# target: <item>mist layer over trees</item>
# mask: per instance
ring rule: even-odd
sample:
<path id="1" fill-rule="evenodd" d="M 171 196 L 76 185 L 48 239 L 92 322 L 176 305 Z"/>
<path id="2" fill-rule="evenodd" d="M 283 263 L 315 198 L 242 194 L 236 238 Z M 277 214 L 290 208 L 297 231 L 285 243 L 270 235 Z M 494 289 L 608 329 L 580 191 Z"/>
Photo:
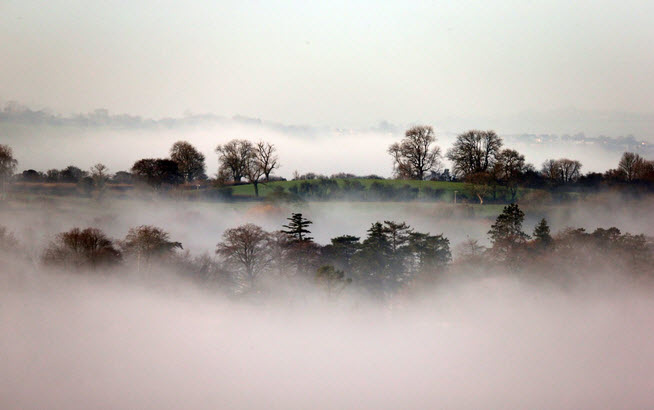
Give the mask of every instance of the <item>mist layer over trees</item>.
<path id="1" fill-rule="evenodd" d="M 168 156 L 138 159 L 129 171 L 114 172 L 101 162 L 86 170 L 71 165 L 59 170 L 17 172 L 20 163 L 9 146 L 2 146 L 3 199 L 0 203 L 0 317 L 7 326 L 0 339 L 9 370 L 0 389 L 0 407 L 12 408 L 156 407 L 160 408 L 271 407 L 291 408 L 396 407 L 537 407 L 546 402 L 553 407 L 647 407 L 651 402 L 654 352 L 647 342 L 651 326 L 654 250 L 652 221 L 651 161 L 627 151 L 615 167 L 602 174 L 583 174 L 581 162 L 566 158 L 547 160 L 539 171 L 491 130 L 461 133 L 446 155 L 455 166 L 447 171 L 432 127 L 416 126 L 388 148 L 397 180 L 370 175 L 298 173 L 291 182 L 274 176 L 281 163 L 275 144 L 238 139 L 216 146 L 217 176 L 206 176 L 206 157 L 187 141 L 173 143 Z"/>
<path id="2" fill-rule="evenodd" d="M 403 406 L 494 407 L 531 407 L 547 402 L 555 407 L 647 407 L 651 400 L 653 353 L 648 341 L 652 315 L 651 237 L 611 227 L 589 228 L 599 218 L 635 228 L 641 218 L 651 218 L 646 202 L 628 209 L 594 207 L 592 219 L 571 205 L 568 216 L 510 204 L 491 216 L 424 213 L 429 205 L 412 209 L 406 223 L 396 218 L 408 211 L 399 206 L 377 210 L 370 206 L 358 215 L 346 206 L 305 206 L 295 212 L 253 204 L 241 209 L 184 208 L 169 202 L 158 202 L 159 213 L 146 202 L 108 202 L 102 211 L 92 203 L 74 205 L 64 201 L 4 205 L 0 243 L 2 308 L 0 314 L 5 325 L 0 341 L 11 376 L 3 378 L 0 399 L 3 408 L 94 407 L 249 407 L 322 408 Z M 226 230 L 214 229 L 212 219 L 222 219 Z M 570 228 L 575 220 L 589 229 Z M 363 214 L 371 219 L 351 226 Z M 468 238 L 451 234 L 457 230 L 469 233 Z"/>

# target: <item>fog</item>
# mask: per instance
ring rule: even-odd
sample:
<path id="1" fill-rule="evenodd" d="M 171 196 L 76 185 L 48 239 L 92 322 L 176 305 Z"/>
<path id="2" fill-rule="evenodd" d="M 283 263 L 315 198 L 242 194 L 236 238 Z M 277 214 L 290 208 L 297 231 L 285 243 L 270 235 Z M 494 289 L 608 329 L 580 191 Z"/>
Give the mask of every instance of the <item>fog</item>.
<path id="1" fill-rule="evenodd" d="M 638 289 L 609 282 L 590 291 L 565 291 L 531 287 L 509 278 L 455 284 L 391 308 L 374 305 L 347 295 L 337 302 L 326 303 L 310 292 L 291 301 L 265 300 L 252 304 L 202 292 L 170 278 L 166 288 L 148 286 L 122 279 L 44 274 L 31 271 L 19 280 L 4 268 L 0 291 L 3 302 L 0 306 L 2 367 L 0 374 L 0 408 L 42 409 L 47 408 L 416 408 L 648 408 L 654 401 L 654 350 L 651 344 L 654 307 L 649 289 Z"/>
<path id="2" fill-rule="evenodd" d="M 291 211 L 303 211 L 314 223 L 311 228 L 317 242 L 326 244 L 330 237 L 343 234 L 364 235 L 371 222 L 387 219 L 405 220 L 418 230 L 445 234 L 455 246 L 466 238 L 484 239 L 494 217 L 478 214 L 479 208 L 455 211 L 449 204 L 401 203 L 310 203 L 297 206 L 122 200 L 101 202 L 71 198 L 3 203 L 0 223 L 16 234 L 26 256 L 3 256 L 0 271 L 0 347 L 3 370 L 0 374 L 0 407 L 5 408 L 418 408 L 647 408 L 654 403 L 654 350 L 651 344 L 654 313 L 651 284 L 635 281 L 616 271 L 578 272 L 592 279 L 570 287 L 524 279 L 501 270 L 486 277 L 444 274 L 435 284 L 397 294 L 388 301 L 375 300 L 350 288 L 333 300 L 309 284 L 267 281 L 268 292 L 247 297 L 231 296 L 218 286 L 204 286 L 182 278 L 166 267 L 157 267 L 143 277 L 127 266 L 112 272 L 60 272 L 44 268 L 37 258 L 56 233 L 78 226 L 96 226 L 116 238 L 123 237 L 129 227 L 141 224 L 159 225 L 194 253 L 213 250 L 224 230 L 251 221 L 271 230 L 279 228 Z M 526 230 L 530 231 L 537 218 L 546 215 L 551 219 L 553 232 L 568 226 L 618 226 L 622 230 L 653 235 L 651 201 L 622 203 L 614 198 L 562 207 L 527 207 Z"/>
<path id="3" fill-rule="evenodd" d="M 153 199 L 109 199 L 99 202 L 91 198 L 52 198 L 4 203 L 0 213 L 0 224 L 14 233 L 20 241 L 43 247 L 58 233 L 77 227 L 97 226 L 113 238 L 123 238 L 130 227 L 141 225 L 152 225 L 161 227 L 171 234 L 172 239 L 181 243 L 194 253 L 213 252 L 225 229 L 232 228 L 249 222 L 257 224 L 270 231 L 279 230 L 292 212 L 301 212 L 312 221 L 312 235 L 319 244 L 327 244 L 331 238 L 346 234 L 364 237 L 372 222 L 387 220 L 403 221 L 422 232 L 441 234 L 450 239 L 452 246 L 471 238 L 487 244 L 487 233 L 496 216 L 482 207 L 427 202 L 311 202 L 296 204 L 275 204 L 251 202 L 224 203 L 220 202 L 199 202 Z M 650 198 L 637 201 L 626 201 L 611 194 L 605 194 L 584 202 L 552 206 L 524 205 L 526 213 L 525 230 L 530 233 L 537 222 L 543 217 L 547 218 L 554 232 L 573 226 L 593 230 L 599 227 L 615 226 L 624 232 L 639 233 L 654 236 L 654 225 L 642 222 L 654 220 L 654 204 Z"/>

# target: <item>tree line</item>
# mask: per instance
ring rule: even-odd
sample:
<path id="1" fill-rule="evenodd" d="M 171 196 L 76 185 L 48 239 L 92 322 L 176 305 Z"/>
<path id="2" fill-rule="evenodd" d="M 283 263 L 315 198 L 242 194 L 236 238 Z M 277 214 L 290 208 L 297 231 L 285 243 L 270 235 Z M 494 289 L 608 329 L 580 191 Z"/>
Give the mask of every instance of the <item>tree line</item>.
<path id="1" fill-rule="evenodd" d="M 646 160 L 636 153 L 625 152 L 619 162 L 617 168 L 608 170 L 604 174 L 596 173 L 581 174 L 582 165 L 580 161 L 566 158 L 545 160 L 539 170 L 533 165 L 526 162 L 524 155 L 515 150 L 503 147 L 503 140 L 493 131 L 472 130 L 458 135 L 454 144 L 443 156 L 440 147 L 435 145 L 436 139 L 432 126 L 417 126 L 407 130 L 404 137 L 400 142 L 393 144 L 387 149 L 393 160 L 394 176 L 399 179 L 430 179 L 467 182 L 471 184 L 470 190 L 481 204 L 490 193 L 495 200 L 496 186 L 503 186 L 508 190 L 511 202 L 516 200 L 518 187 L 539 188 L 558 188 L 575 184 L 584 187 L 596 187 L 601 184 L 611 184 L 628 183 L 645 185 L 650 188 L 654 186 L 654 161 Z M 452 169 L 443 169 L 443 161 L 444 156 L 452 163 Z"/>
<path id="2" fill-rule="evenodd" d="M 436 137 L 432 127 L 423 125 L 409 128 L 401 140 L 389 146 L 388 151 L 393 163 L 393 175 L 395 179 L 459 181 L 468 183 L 468 192 L 481 203 L 486 199 L 497 200 L 499 186 L 507 192 L 509 202 L 516 201 L 519 188 L 562 189 L 573 187 L 588 189 L 628 184 L 654 188 L 654 161 L 646 160 L 636 153 L 625 152 L 616 167 L 603 173 L 582 173 L 582 164 L 578 160 L 563 158 L 546 160 L 539 169 L 526 162 L 524 155 L 513 149 L 505 148 L 502 139 L 493 131 L 470 130 L 457 136 L 454 145 L 443 155 L 441 148 L 436 145 Z M 30 169 L 14 175 L 18 163 L 9 146 L 0 145 L 0 182 L 2 190 L 12 180 L 31 182 L 58 182 L 79 184 L 83 190 L 102 189 L 106 183 L 147 185 L 155 189 L 171 187 L 182 184 L 203 183 L 209 179 L 206 173 L 205 156 L 187 141 L 177 141 L 171 148 L 169 158 L 145 158 L 136 161 L 129 171 L 119 171 L 112 175 L 104 164 L 96 164 L 89 172 L 71 165 L 61 170 L 53 169 L 43 172 Z M 211 181 L 218 186 L 245 183 L 253 184 L 255 196 L 259 196 L 259 184 L 282 179 L 273 175 L 280 165 L 276 147 L 268 142 L 260 141 L 255 143 L 241 139 L 235 139 L 216 147 L 215 151 L 218 156 L 219 170 Z M 339 173 L 330 178 L 312 173 L 301 175 L 296 173 L 293 179 L 332 179 L 340 177 L 353 179 L 351 174 Z M 451 169 L 443 169 L 443 158 L 448 159 L 452 165 Z"/>
<path id="3" fill-rule="evenodd" d="M 75 228 L 55 236 L 40 256 L 42 265 L 76 272 L 121 272 L 131 270 L 142 273 L 152 273 L 162 269 L 171 269 L 183 276 L 205 283 L 218 284 L 233 294 L 257 293 L 276 283 L 312 283 L 325 290 L 330 297 L 335 297 L 346 288 L 352 288 L 381 300 L 386 300 L 407 290 L 420 288 L 446 278 L 461 278 L 510 272 L 519 276 L 568 284 L 585 277 L 591 277 L 598 272 L 621 273 L 638 280 L 652 280 L 651 265 L 654 261 L 654 246 L 651 238 L 621 232 L 616 228 L 599 228 L 590 233 L 580 228 L 567 228 L 555 234 L 551 233 L 546 219 L 542 218 L 529 235 L 523 228 L 525 214 L 516 203 L 506 206 L 487 232 L 491 247 L 484 247 L 474 238 L 456 246 L 454 259 L 449 239 L 440 234 L 421 232 L 402 222 L 385 220 L 372 223 L 363 238 L 347 234 L 335 237 L 323 245 L 316 243 L 312 236 L 312 222 L 300 213 L 293 213 L 279 230 L 269 232 L 256 225 L 249 223 L 226 230 L 216 245 L 214 255 L 193 256 L 160 227 L 140 226 L 130 229 L 122 240 L 113 240 L 98 228 Z M 0 227 L 0 259 L 9 258 L 15 259 L 21 248 L 14 236 L 4 228 Z"/>

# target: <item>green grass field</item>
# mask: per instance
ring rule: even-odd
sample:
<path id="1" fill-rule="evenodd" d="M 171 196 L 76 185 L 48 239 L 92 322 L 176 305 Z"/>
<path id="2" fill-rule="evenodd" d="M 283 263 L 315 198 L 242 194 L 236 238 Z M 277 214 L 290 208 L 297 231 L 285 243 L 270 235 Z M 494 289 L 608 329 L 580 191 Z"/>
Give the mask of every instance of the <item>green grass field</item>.
<path id="1" fill-rule="evenodd" d="M 235 185 L 221 188 L 195 189 L 187 189 L 183 187 L 158 192 L 145 189 L 136 189 L 131 185 L 119 185 L 109 184 L 103 196 L 117 198 L 140 197 L 160 194 L 172 198 L 196 200 L 210 199 L 261 200 L 276 192 L 283 192 L 287 194 L 286 199 L 278 198 L 274 200 L 292 200 L 297 197 L 307 201 L 338 201 L 347 200 L 371 202 L 378 201 L 400 202 L 405 201 L 421 201 L 453 203 L 456 194 L 458 203 L 478 204 L 479 200 L 470 190 L 470 185 L 462 182 L 362 179 L 338 179 L 322 181 L 315 180 L 279 181 L 259 184 L 259 198 L 255 198 L 255 193 L 253 184 Z M 23 183 L 12 186 L 12 194 L 24 197 L 95 196 L 93 192 L 84 194 L 75 184 Z M 491 203 L 508 203 L 506 187 L 496 186 L 496 200 L 492 199 L 490 190 L 485 196 L 485 206 Z M 535 189 L 519 188 L 517 196 L 519 200 L 528 193 L 545 193 Z M 315 192 L 309 186 L 321 188 Z M 385 187 L 392 188 L 390 194 Z M 303 189 L 298 189 L 303 185 Z"/>
<path id="2" fill-rule="evenodd" d="M 417 187 L 421 189 L 427 187 L 452 192 L 457 191 L 462 192 L 465 184 L 460 182 L 428 181 L 404 180 L 388 180 L 366 179 L 355 179 L 360 182 L 367 190 L 374 181 L 386 185 L 390 185 L 396 188 L 406 185 Z M 275 190 L 275 187 L 281 187 L 288 192 L 290 188 L 304 182 L 304 180 L 296 181 L 277 181 L 264 184 L 259 184 L 259 195 L 264 197 Z M 254 188 L 252 184 L 246 184 L 233 186 L 233 194 L 239 196 L 255 196 Z M 341 188 L 344 184 L 344 179 L 335 179 Z"/>
<path id="3" fill-rule="evenodd" d="M 370 190 L 371 185 L 375 183 L 391 187 L 397 189 L 407 186 L 419 189 L 419 193 L 415 199 L 422 200 L 448 202 L 454 202 L 455 192 L 458 200 L 457 202 L 467 202 L 471 204 L 478 203 L 478 198 L 469 192 L 469 184 L 461 182 L 429 181 L 404 180 L 351 179 L 350 183 L 355 181 L 361 184 L 366 191 Z M 259 196 L 264 198 L 276 190 L 283 189 L 286 193 L 290 192 L 291 188 L 306 182 L 319 184 L 319 180 L 299 180 L 297 181 L 279 181 L 263 184 L 259 184 Z M 255 194 L 253 185 L 249 184 L 232 186 L 232 192 L 235 197 L 246 198 L 253 198 Z M 505 187 L 499 186 L 496 189 L 497 199 L 501 201 L 507 199 L 507 192 Z M 536 191 L 536 190 L 525 188 L 519 188 L 517 198 L 521 198 L 527 193 Z M 345 192 L 341 196 L 329 197 L 329 200 L 347 199 L 349 193 Z M 341 189 L 346 184 L 346 180 L 342 179 L 335 179 Z M 485 199 L 489 199 L 490 192 Z M 312 200 L 320 200 L 317 197 Z"/>

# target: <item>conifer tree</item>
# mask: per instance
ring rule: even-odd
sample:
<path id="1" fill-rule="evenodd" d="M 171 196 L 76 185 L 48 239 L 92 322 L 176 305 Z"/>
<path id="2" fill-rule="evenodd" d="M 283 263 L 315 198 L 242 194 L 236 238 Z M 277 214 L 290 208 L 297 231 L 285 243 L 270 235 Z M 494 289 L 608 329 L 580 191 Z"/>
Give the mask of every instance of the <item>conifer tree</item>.
<path id="1" fill-rule="evenodd" d="M 303 217 L 302 213 L 292 213 L 291 217 L 286 219 L 290 221 L 288 225 L 284 225 L 282 226 L 288 230 L 282 230 L 282 232 L 288 235 L 292 242 L 296 243 L 299 242 L 309 242 L 314 239 L 306 234 L 312 233 L 306 228 L 313 222 Z"/>
<path id="2" fill-rule="evenodd" d="M 536 242 L 544 246 L 548 246 L 552 242 L 552 238 L 550 232 L 550 228 L 545 218 L 542 218 L 540 222 L 536 226 L 532 235 Z"/>
<path id="3" fill-rule="evenodd" d="M 493 252 L 499 255 L 508 258 L 515 249 L 517 245 L 522 244 L 530 237 L 522 229 L 522 224 L 524 220 L 524 212 L 520 210 L 517 204 L 513 203 L 504 207 L 503 211 L 497 218 L 488 233 L 493 244 Z"/>

